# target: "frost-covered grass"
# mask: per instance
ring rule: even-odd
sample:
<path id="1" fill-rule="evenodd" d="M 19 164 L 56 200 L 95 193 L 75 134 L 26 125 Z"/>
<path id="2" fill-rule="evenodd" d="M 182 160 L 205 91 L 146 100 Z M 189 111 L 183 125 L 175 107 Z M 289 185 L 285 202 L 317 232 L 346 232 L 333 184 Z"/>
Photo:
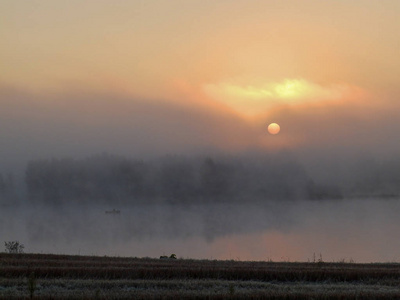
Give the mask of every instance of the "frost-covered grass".
<path id="1" fill-rule="evenodd" d="M 36 289 L 34 293 L 35 299 L 186 299 L 222 299 L 226 298 L 245 299 L 400 299 L 400 264 L 296 263 L 251 262 L 203 260 L 164 260 L 144 258 L 132 258 L 20 254 L 0 254 L 0 299 L 17 299 L 29 297 L 28 278 L 33 271 L 37 282 Z"/>
<path id="2" fill-rule="evenodd" d="M 307 282 L 279 283 L 248 281 L 200 280 L 98 280 L 88 279 L 84 280 L 64 279 L 41 279 L 35 294 L 36 298 L 58 298 L 73 299 L 92 298 L 121 299 L 140 298 L 144 299 L 159 298 L 165 299 L 172 298 L 182 298 L 193 299 L 200 297 L 215 299 L 231 297 L 235 298 L 278 299 L 309 299 L 313 297 L 320 299 L 364 299 L 398 299 L 400 292 L 398 287 L 348 283 L 311 283 Z M 26 283 L 23 279 L 1 280 L 0 297 L 4 299 L 27 297 Z"/>

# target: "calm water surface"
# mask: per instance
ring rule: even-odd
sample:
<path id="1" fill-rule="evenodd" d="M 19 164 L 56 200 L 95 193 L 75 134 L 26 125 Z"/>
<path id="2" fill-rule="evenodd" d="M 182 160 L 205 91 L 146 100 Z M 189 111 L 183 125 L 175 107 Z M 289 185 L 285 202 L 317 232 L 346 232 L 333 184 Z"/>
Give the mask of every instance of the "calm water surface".
<path id="1" fill-rule="evenodd" d="M 17 240 L 24 244 L 26 252 L 47 253 L 149 257 L 156 257 L 173 253 L 182 258 L 230 259 L 239 260 L 310 261 L 321 258 L 326 261 L 384 262 L 393 261 L 400 262 L 400 241 L 397 236 L 400 231 L 400 199 L 348 199 L 340 201 L 323 201 L 269 202 L 261 205 L 231 204 L 187 206 L 152 206 L 116 207 L 120 214 L 105 214 L 114 207 L 96 206 L 92 207 L 34 208 L 2 208 L 0 215 L 0 236 L 3 241 Z"/>

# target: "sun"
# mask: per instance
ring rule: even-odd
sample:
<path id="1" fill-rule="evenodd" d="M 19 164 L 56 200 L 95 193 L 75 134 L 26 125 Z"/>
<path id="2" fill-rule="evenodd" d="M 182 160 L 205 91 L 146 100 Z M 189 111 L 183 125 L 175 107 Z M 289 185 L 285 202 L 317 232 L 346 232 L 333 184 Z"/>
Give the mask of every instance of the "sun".
<path id="1" fill-rule="evenodd" d="M 272 124 L 269 124 L 268 128 L 268 132 L 273 135 L 275 135 L 279 133 L 280 132 L 280 128 L 279 124 L 275 123 L 270 123 Z"/>

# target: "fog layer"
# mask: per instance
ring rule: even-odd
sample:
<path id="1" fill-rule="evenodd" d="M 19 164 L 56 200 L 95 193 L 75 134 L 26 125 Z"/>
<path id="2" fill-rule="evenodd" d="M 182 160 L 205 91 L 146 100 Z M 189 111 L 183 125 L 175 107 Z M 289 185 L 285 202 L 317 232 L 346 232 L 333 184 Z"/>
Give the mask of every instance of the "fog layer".
<path id="1" fill-rule="evenodd" d="M 288 154 L 239 156 L 168 156 L 144 160 L 102 154 L 82 159 L 33 160 L 26 167 L 24 182 L 19 182 L 11 176 L 2 175 L 0 182 L 1 191 L 0 235 L 4 241 L 17 240 L 24 243 L 28 252 L 108 255 L 147 256 L 154 257 L 174 253 L 180 257 L 187 258 L 305 261 L 321 258 L 326 261 L 344 260 L 361 262 L 384 261 L 398 261 L 397 250 L 399 243 L 395 238 L 400 226 L 397 216 L 400 208 L 399 195 L 400 162 L 396 161 L 361 161 L 351 164 L 352 173 L 340 173 L 338 167 L 331 178 L 342 178 L 326 185 L 324 178 L 316 177 Z M 25 193 L 18 193 L 18 186 L 24 186 Z"/>
<path id="2" fill-rule="evenodd" d="M 246 119 L 236 112 L 224 106 L 210 103 L 205 98 L 195 102 L 192 95 L 182 96 L 175 100 L 137 98 L 112 92 L 73 89 L 62 92 L 41 94 L 0 85 L 0 103 L 2 107 L 0 114 L 0 137 L 2 144 L 0 151 L 0 167 L 12 171 L 16 166 L 23 170 L 28 160 L 70 157 L 81 158 L 97 153 L 105 152 L 131 157 L 145 158 L 170 154 L 184 154 L 189 155 L 220 152 L 234 154 L 256 151 L 263 153 L 288 151 L 308 165 L 320 165 L 319 170 L 324 171 L 327 162 L 335 164 L 363 158 L 387 159 L 397 155 L 400 148 L 400 144 L 396 134 L 400 128 L 396 118 L 399 110 L 396 93 L 370 96 L 356 101 L 352 99 L 342 99 L 338 102 L 320 104 L 288 105 L 278 106 L 253 120 Z M 278 122 L 281 126 L 281 132 L 276 136 L 268 135 L 267 125 L 272 122 Z"/>

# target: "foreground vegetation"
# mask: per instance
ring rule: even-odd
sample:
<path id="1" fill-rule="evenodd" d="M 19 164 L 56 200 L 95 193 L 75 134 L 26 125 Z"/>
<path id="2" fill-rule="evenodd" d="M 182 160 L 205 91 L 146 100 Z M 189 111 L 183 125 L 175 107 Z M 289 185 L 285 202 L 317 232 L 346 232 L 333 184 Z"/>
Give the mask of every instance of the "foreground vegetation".
<path id="1" fill-rule="evenodd" d="M 202 299 L 223 299 L 227 298 L 238 299 L 400 299 L 400 264 L 363 264 L 341 263 L 291 263 L 197 260 L 134 258 L 25 254 L 0 253 L 0 299 L 29 299 L 31 296 L 36 299 Z"/>

